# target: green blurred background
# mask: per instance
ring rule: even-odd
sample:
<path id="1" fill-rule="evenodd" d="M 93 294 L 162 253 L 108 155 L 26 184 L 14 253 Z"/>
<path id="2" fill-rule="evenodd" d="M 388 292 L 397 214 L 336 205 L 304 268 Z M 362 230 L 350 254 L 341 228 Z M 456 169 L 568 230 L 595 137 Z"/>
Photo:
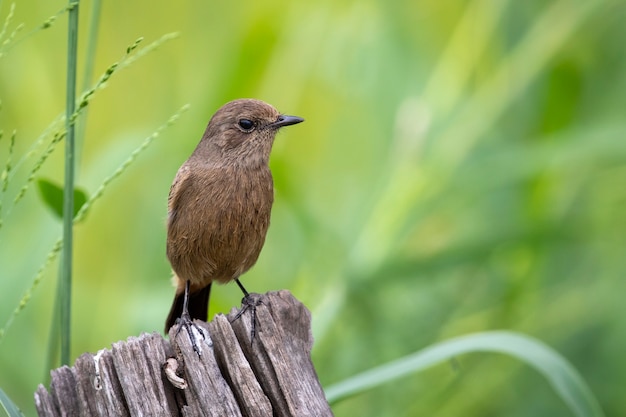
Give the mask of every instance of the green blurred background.
<path id="1" fill-rule="evenodd" d="M 451 337 L 484 330 L 509 329 L 539 338 L 563 354 L 582 374 L 608 415 L 626 415 L 626 330 L 624 325 L 626 278 L 626 2 L 618 0 L 336 1 L 301 2 L 133 1 L 108 0 L 101 7 L 93 79 L 125 54 L 126 47 L 142 36 L 146 45 L 173 31 L 181 34 L 115 75 L 90 104 L 79 159 L 77 184 L 90 194 L 141 142 L 187 102 L 192 106 L 174 126 L 165 131 L 105 193 L 85 220 L 76 227 L 72 357 L 98 350 L 131 335 L 161 330 L 173 295 L 165 249 L 166 198 L 176 170 L 193 150 L 213 112 L 226 101 L 241 97 L 261 98 L 286 113 L 304 117 L 307 122 L 280 133 L 271 160 L 277 190 L 272 223 L 260 261 L 241 281 L 255 293 L 288 288 L 312 310 L 315 339 L 313 359 L 324 386 Z M 335 404 L 336 416 L 570 416 L 569 410 L 539 374 L 512 359 L 499 355 L 473 354 Z M 67 14 L 62 14 L 50 28 L 30 33 L 67 3 L 27 0 L 18 2 L 5 39 L 20 23 L 26 24 L 0 58 L 0 170 L 4 169 L 11 131 L 17 130 L 14 163 L 23 157 L 52 120 L 64 111 Z M 16 169 L 3 198 L 0 237 L 0 327 L 14 310 L 61 231 L 60 223 L 42 202 L 34 186 L 15 207 L 12 202 L 45 145 Z M 58 266 L 54 262 L 0 345 L 0 386 L 29 416 L 34 413 L 32 392 L 47 377 L 46 360 Z M 83 85 L 93 2 L 83 1 L 80 6 L 79 85 Z M 240 302 L 240 291 L 233 285 L 214 288 L 210 314 L 227 311 Z M 63 182 L 63 149 L 60 145 L 36 177 Z M 0 22 L 8 15 L 11 2 L 1 1 Z"/>

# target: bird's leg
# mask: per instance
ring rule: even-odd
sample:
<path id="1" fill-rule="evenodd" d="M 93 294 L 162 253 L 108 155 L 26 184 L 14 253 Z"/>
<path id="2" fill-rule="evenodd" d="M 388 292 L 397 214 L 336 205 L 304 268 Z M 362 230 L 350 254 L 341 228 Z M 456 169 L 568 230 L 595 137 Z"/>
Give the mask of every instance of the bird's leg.
<path id="1" fill-rule="evenodd" d="M 186 329 L 190 338 L 194 351 L 201 357 L 201 352 L 195 335 L 199 334 L 203 340 L 206 340 L 205 330 L 199 327 L 200 326 L 195 325 L 189 313 L 188 306 L 190 286 L 190 282 L 191 281 L 187 280 L 185 286 L 185 291 L 183 301 L 183 307 L 181 317 L 176 320 L 176 322 L 179 326 L 176 332 L 175 338 L 183 327 Z"/>
<path id="2" fill-rule="evenodd" d="M 190 281 L 186 279 L 185 288 L 185 289 L 183 301 L 183 306 L 182 313 L 180 319 L 183 321 L 191 321 L 191 320 L 188 308 L 189 300 L 190 285 Z"/>
<path id="3" fill-rule="evenodd" d="M 260 299 L 257 294 L 250 294 L 241 283 L 237 277 L 235 281 L 244 294 L 244 296 L 242 299 L 242 308 L 230 322 L 233 322 L 240 318 L 249 308 L 252 314 L 251 323 L 251 344 L 252 344 L 256 335 L 256 323 L 257 325 L 256 307 L 263 303 Z"/>
<path id="4" fill-rule="evenodd" d="M 243 285 L 241 283 L 237 277 L 235 280 L 235 281 L 244 294 L 244 298 L 246 298 L 250 296 L 250 295 Z"/>

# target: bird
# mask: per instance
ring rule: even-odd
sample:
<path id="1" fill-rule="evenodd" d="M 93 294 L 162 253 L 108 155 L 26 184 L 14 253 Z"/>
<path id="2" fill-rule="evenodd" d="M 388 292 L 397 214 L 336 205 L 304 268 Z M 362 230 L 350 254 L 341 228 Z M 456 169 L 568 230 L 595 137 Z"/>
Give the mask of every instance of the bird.
<path id="1" fill-rule="evenodd" d="M 165 324 L 165 333 L 180 319 L 190 322 L 194 319 L 207 320 L 211 284 L 235 281 L 244 294 L 244 301 L 250 295 L 238 279 L 255 264 L 263 247 L 269 224 L 274 195 L 273 178 L 269 166 L 270 154 L 275 137 L 280 128 L 304 122 L 304 118 L 282 114 L 268 103 L 254 99 L 238 99 L 224 104 L 211 118 L 202 137 L 194 151 L 179 169 L 171 186 L 168 199 L 166 253 L 173 270 L 173 282 L 176 288 L 175 296 Z"/>

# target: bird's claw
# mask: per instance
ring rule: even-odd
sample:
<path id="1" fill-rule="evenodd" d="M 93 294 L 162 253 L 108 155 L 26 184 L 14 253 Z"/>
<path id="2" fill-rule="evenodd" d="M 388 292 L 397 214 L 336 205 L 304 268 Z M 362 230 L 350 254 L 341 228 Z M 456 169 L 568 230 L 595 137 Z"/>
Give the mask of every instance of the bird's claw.
<path id="1" fill-rule="evenodd" d="M 188 314 L 184 314 L 176 320 L 176 325 L 178 325 L 178 329 L 176 330 L 175 337 L 177 337 L 181 329 L 185 328 L 189 336 L 193 349 L 198 356 L 201 356 L 201 349 L 199 341 L 203 342 L 212 347 L 212 341 L 207 331 L 203 328 L 195 324 L 192 320 Z"/>
<path id="2" fill-rule="evenodd" d="M 246 311 L 250 309 L 252 314 L 251 321 L 251 346 L 254 341 L 256 334 L 257 318 L 256 309 L 258 306 L 263 304 L 260 295 L 252 293 L 254 294 L 247 294 L 243 297 L 241 302 L 242 306 L 241 310 L 235 315 L 231 321 L 231 323 L 239 319 Z"/>

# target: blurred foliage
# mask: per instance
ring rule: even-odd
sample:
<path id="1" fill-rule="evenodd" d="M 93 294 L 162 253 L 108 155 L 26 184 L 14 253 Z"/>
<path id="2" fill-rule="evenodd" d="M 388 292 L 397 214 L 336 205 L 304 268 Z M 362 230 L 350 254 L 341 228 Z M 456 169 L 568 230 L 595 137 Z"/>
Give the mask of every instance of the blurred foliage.
<path id="1" fill-rule="evenodd" d="M 622 358 L 626 340 L 622 295 L 626 290 L 626 55 L 624 50 L 626 3 L 622 0 L 586 0 L 363 1 L 196 3 L 128 2 L 113 0 L 102 3 L 93 78 L 106 71 L 139 36 L 151 42 L 172 31 L 181 34 L 112 78 L 90 103 L 79 153 L 77 185 L 90 195 L 150 134 L 186 102 L 192 108 L 164 133 L 107 190 L 86 220 L 76 227 L 73 302 L 73 356 L 96 351 L 128 336 L 161 328 L 173 295 L 164 244 L 167 193 L 176 170 L 195 147 L 211 114 L 224 102 L 240 97 L 257 97 L 307 121 L 278 136 L 271 161 L 277 188 L 271 228 L 258 264 L 242 278 L 248 288 L 258 293 L 287 287 L 313 311 L 315 342 L 313 357 L 320 378 L 325 386 L 448 338 L 478 331 L 508 329 L 533 335 L 564 355 L 583 375 L 607 415 L 623 415 L 626 366 Z M 32 187 L 17 205 L 12 204 L 35 162 L 30 147 L 64 109 L 67 14 L 48 19 L 67 3 L 28 0 L 17 3 L 4 40 L 19 28 L 12 43 L 0 46 L 0 172 L 12 154 L 12 175 L 1 197 L 0 260 L 0 324 L 17 306 L 60 233 L 60 225 Z M 337 416 L 536 416 L 567 416 L 571 413 L 538 373 L 508 357 L 475 353 L 340 402 L 333 408 Z M 49 372 L 45 367 L 57 272 L 53 265 L 0 344 L 0 386 L 28 415 L 33 414 L 32 393 Z M 237 286 L 220 286 L 212 294 L 211 313 L 227 311 L 241 299 Z M 63 176 L 62 152 L 56 149 L 36 176 L 60 184 Z M 90 2 L 80 3 L 79 75 L 90 30 Z M 0 2 L 0 23 L 10 12 L 10 3 Z"/>
<path id="2" fill-rule="evenodd" d="M 41 197 L 48 207 L 59 219 L 63 219 L 63 190 L 60 186 L 45 179 L 39 179 L 37 182 L 38 189 Z M 82 189 L 74 189 L 74 208 L 72 216 L 76 215 L 87 200 L 87 195 Z"/>

